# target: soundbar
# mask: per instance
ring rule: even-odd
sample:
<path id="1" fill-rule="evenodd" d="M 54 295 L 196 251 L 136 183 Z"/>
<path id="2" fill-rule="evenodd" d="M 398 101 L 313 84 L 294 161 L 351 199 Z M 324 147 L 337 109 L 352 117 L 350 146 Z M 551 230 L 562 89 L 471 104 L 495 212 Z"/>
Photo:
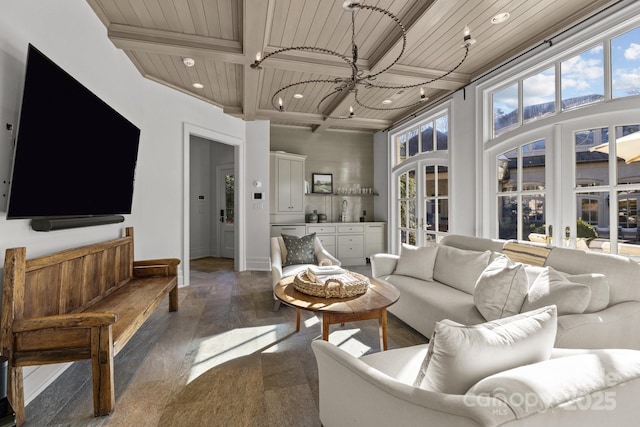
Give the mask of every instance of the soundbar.
<path id="1" fill-rule="evenodd" d="M 124 216 L 120 215 L 112 215 L 108 216 L 77 217 L 65 218 L 46 218 L 32 219 L 31 224 L 32 229 L 36 231 L 44 231 L 42 232 L 57 230 L 91 226 L 111 224 L 124 222 Z"/>

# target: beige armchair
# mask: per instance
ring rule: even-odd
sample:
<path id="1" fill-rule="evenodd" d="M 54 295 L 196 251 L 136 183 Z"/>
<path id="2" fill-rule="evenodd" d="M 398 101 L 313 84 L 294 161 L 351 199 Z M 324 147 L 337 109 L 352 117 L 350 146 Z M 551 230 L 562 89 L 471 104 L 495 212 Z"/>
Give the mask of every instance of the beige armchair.
<path id="1" fill-rule="evenodd" d="M 320 421 L 324 427 L 428 426 L 469 427 L 525 426 L 529 427 L 594 426 L 636 426 L 640 415 L 640 406 L 637 401 L 640 390 L 640 350 L 597 350 L 553 349 L 549 360 L 504 371 L 480 381 L 465 394 L 445 394 L 413 386 L 413 382 L 427 353 L 428 345 L 421 345 L 380 352 L 357 358 L 327 341 L 316 340 L 311 343 L 318 364 Z M 487 385 L 486 390 L 478 392 L 478 387 L 482 382 Z"/>
<path id="2" fill-rule="evenodd" d="M 286 259 L 287 250 L 282 237 L 271 237 L 271 261 L 272 283 L 273 289 L 282 278 L 294 275 L 308 268 L 310 264 L 299 264 L 283 267 L 283 264 Z M 314 250 L 318 263 L 323 263 L 327 265 L 341 265 L 340 261 L 329 253 L 322 245 L 319 239 L 316 236 Z M 273 310 L 277 311 L 281 302 L 276 298 L 274 293 L 274 298 L 275 302 Z"/>

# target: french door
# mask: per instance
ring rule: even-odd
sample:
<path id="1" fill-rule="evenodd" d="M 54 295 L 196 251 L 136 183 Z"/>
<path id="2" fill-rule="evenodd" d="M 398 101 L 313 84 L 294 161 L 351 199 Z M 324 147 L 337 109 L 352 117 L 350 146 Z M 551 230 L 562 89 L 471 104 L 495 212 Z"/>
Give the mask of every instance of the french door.
<path id="1" fill-rule="evenodd" d="M 395 211 L 392 216 L 395 232 L 392 238 L 392 250 L 399 251 L 400 245 L 404 243 L 416 246 L 423 246 L 437 240 L 448 231 L 449 223 L 449 190 L 448 167 L 446 163 L 446 157 L 426 160 L 417 161 L 396 170 L 393 174 L 393 191 L 395 202 L 394 207 Z"/>

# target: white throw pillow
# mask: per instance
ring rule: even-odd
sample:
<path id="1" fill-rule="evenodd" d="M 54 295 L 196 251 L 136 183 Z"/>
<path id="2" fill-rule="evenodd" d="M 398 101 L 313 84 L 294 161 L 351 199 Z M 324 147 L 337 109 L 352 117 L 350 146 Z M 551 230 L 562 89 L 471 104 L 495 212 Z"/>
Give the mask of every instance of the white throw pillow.
<path id="1" fill-rule="evenodd" d="M 488 265 L 481 275 L 476 284 L 473 296 L 475 306 L 486 320 L 494 320 L 520 313 L 528 290 L 528 280 L 523 264 L 512 262 L 507 256 L 501 256 Z"/>
<path id="2" fill-rule="evenodd" d="M 557 315 L 578 314 L 583 313 L 589 304 L 591 297 L 591 289 L 586 285 L 571 282 L 554 269 L 550 267 L 545 267 L 545 269 L 538 277 L 530 287 L 521 309 L 523 312 L 554 304 L 557 306 Z"/>
<path id="3" fill-rule="evenodd" d="M 444 245 L 439 245 L 433 275 L 434 280 L 472 295 L 474 291 L 475 284 L 482 272 L 488 266 L 491 256 L 491 251 L 488 250 L 483 252 L 460 249 Z"/>
<path id="4" fill-rule="evenodd" d="M 433 280 L 433 272 L 438 246 L 417 247 L 403 243 L 401 249 L 399 258 L 395 270 L 393 274 L 408 276 L 423 280 Z"/>
<path id="5" fill-rule="evenodd" d="M 560 272 L 568 281 L 586 285 L 591 289 L 591 296 L 590 301 L 587 307 L 584 311 L 586 313 L 592 313 L 600 311 L 608 307 L 610 299 L 610 288 L 606 276 L 603 274 L 594 273 L 590 274 L 580 274 L 572 275 Z"/>
<path id="6" fill-rule="evenodd" d="M 533 311 L 477 325 L 467 326 L 448 320 L 441 321 L 436 324 L 427 355 L 414 385 L 427 390 L 451 394 L 463 394 L 481 379 L 505 370 L 549 359 L 556 338 L 557 324 L 556 306 L 550 306 Z"/>

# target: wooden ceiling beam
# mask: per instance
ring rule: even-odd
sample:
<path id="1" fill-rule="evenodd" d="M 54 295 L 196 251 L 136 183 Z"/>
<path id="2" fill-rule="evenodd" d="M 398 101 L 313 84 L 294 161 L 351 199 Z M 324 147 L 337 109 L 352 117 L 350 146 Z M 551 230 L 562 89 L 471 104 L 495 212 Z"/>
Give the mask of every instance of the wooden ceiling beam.
<path id="1" fill-rule="evenodd" d="M 118 24 L 110 24 L 108 30 L 108 36 L 115 46 L 121 49 L 176 56 L 196 56 L 208 59 L 236 64 L 248 64 L 253 61 L 244 55 L 242 44 L 238 41 L 219 39 L 190 34 L 185 34 L 162 30 L 144 28 Z"/>
<path id="2" fill-rule="evenodd" d="M 249 58 L 254 57 L 257 52 L 261 52 L 265 44 L 266 29 L 273 16 L 274 0 L 244 0 L 243 7 L 244 14 L 243 31 L 243 50 L 245 57 Z M 243 92 L 242 96 L 243 114 L 244 120 L 249 121 L 255 120 L 255 116 L 261 90 L 261 78 L 262 74 L 251 68 L 249 63 L 243 66 Z"/>
<path id="3" fill-rule="evenodd" d="M 392 35 L 387 35 L 377 44 L 378 48 L 371 56 L 370 61 L 370 72 L 374 73 L 379 71 L 395 60 L 401 51 L 402 41 L 401 33 L 395 30 Z M 428 23 L 422 22 L 426 19 L 425 15 L 438 0 L 426 0 L 415 2 L 409 11 L 401 20 L 407 34 L 407 39 L 411 39 L 410 35 L 411 31 L 419 33 Z M 393 25 L 394 30 L 397 28 Z"/>

